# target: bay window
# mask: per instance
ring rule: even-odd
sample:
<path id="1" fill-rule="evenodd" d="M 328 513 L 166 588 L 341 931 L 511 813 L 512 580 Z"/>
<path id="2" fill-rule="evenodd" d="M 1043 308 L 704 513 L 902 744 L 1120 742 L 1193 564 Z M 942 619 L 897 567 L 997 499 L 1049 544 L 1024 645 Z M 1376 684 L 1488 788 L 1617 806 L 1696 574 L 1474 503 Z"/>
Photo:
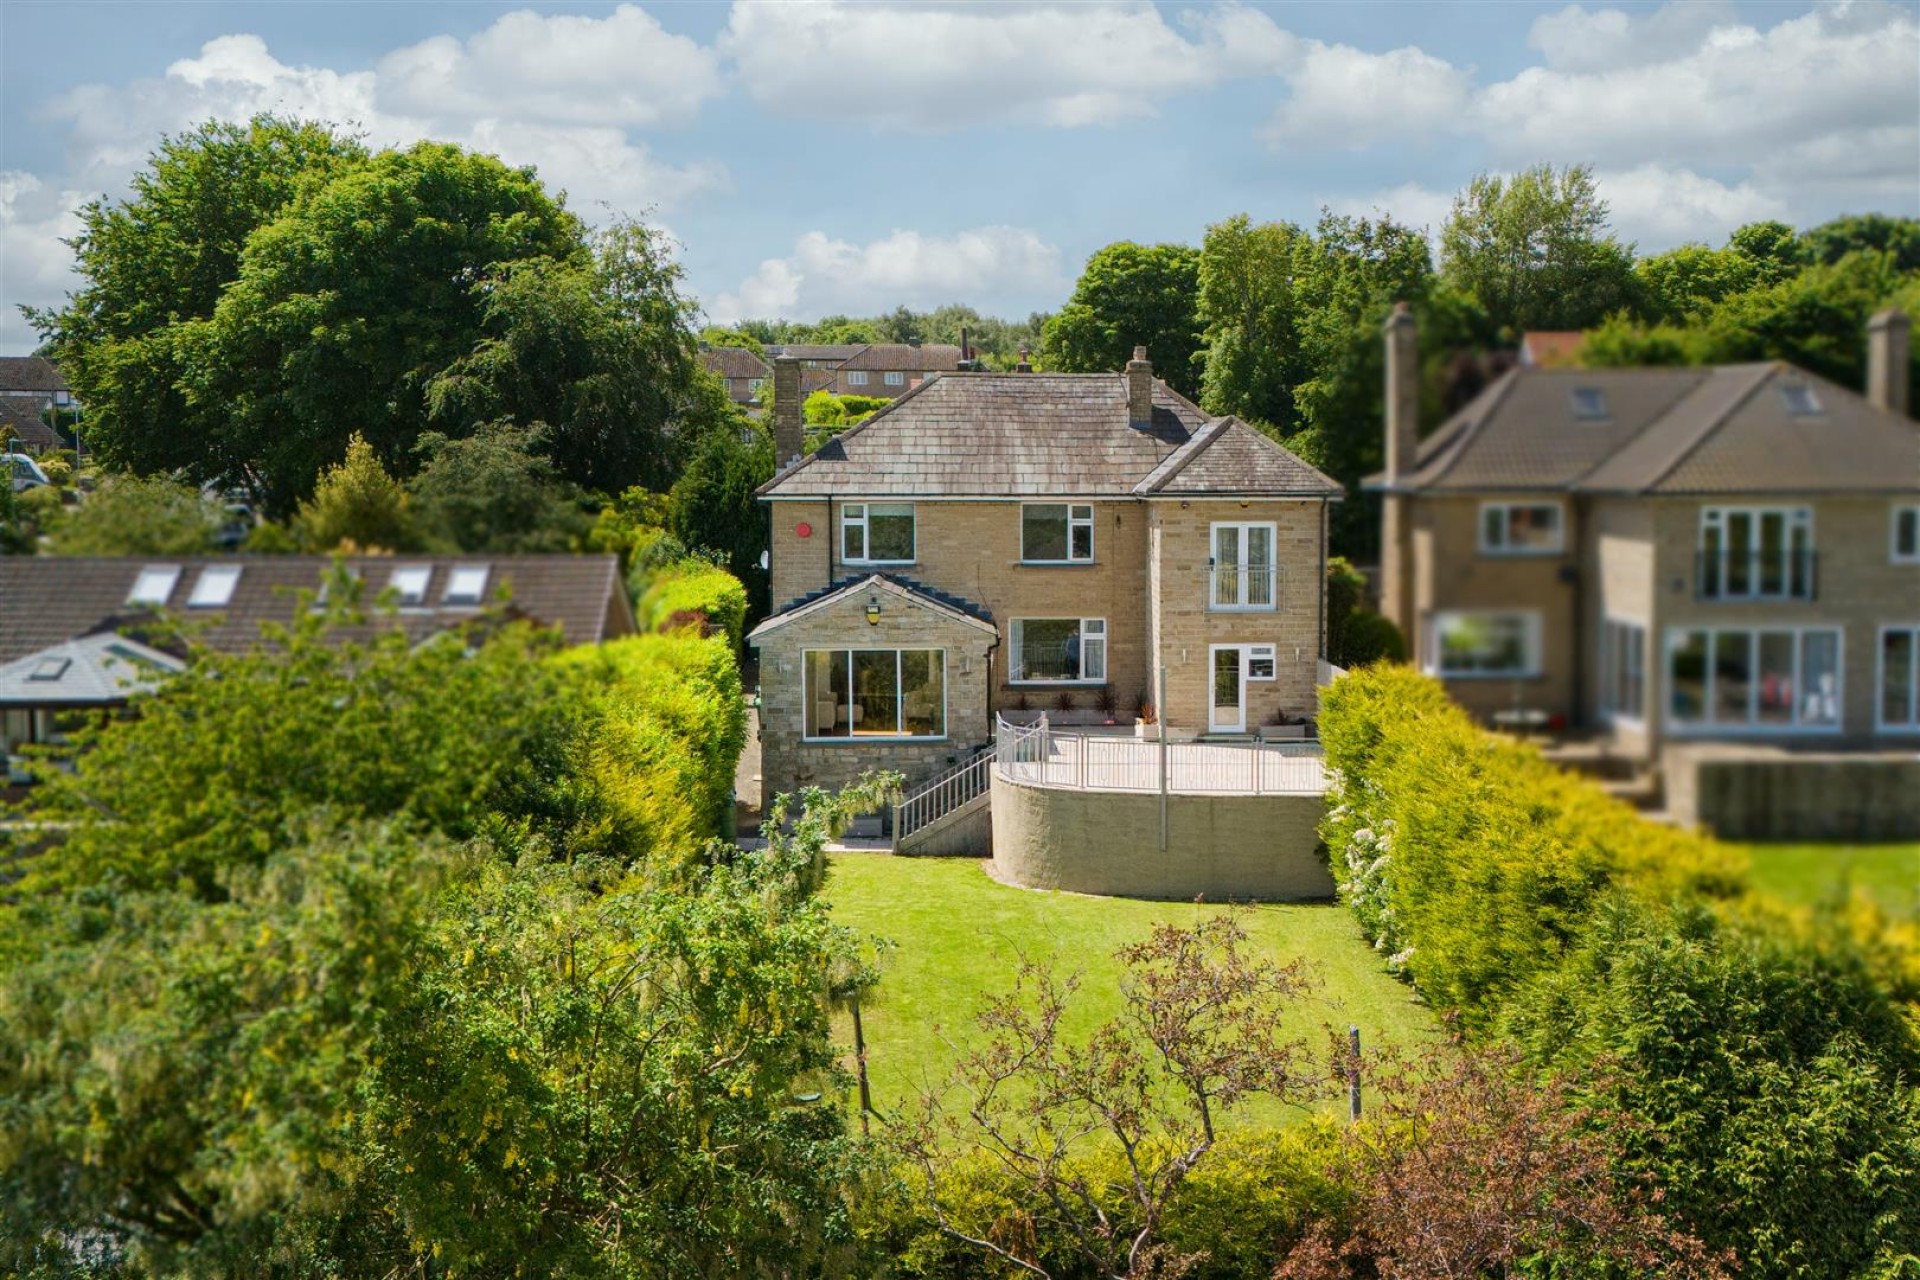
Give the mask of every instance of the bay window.
<path id="1" fill-rule="evenodd" d="M 1429 658 L 1430 669 L 1443 677 L 1531 677 L 1540 674 L 1541 620 L 1537 611 L 1454 611 L 1435 614 L 1433 626 L 1433 648 Z"/>
<path id="2" fill-rule="evenodd" d="M 1211 529 L 1211 605 L 1215 610 L 1268 611 L 1275 608 L 1276 565 L 1275 561 L 1276 527 L 1274 523 L 1233 522 L 1212 524 Z"/>
<path id="3" fill-rule="evenodd" d="M 838 649 L 804 651 L 804 728 L 807 739 L 847 739 L 859 737 L 938 738 L 945 736 L 945 652 L 937 649 Z"/>
<path id="4" fill-rule="evenodd" d="M 1920 732 L 1920 625 L 1883 627 L 1880 632 L 1877 714 L 1877 726 L 1884 731 L 1905 732 Z"/>
<path id="5" fill-rule="evenodd" d="M 1022 561 L 1032 563 L 1090 563 L 1093 559 L 1093 509 L 1091 505 L 1031 503 L 1022 506 Z"/>
<path id="6" fill-rule="evenodd" d="M 1097 618 L 1043 619 L 1014 619 L 1010 624 L 1010 679 L 1015 682 L 1038 683 L 1103 683 L 1106 679 L 1106 620 Z"/>
<path id="7" fill-rule="evenodd" d="M 1668 718 L 1676 729 L 1720 727 L 1757 730 L 1838 729 L 1841 717 L 1841 683 L 1840 630 L 1832 628 L 1676 628 L 1667 633 Z"/>
<path id="8" fill-rule="evenodd" d="M 913 563 L 916 552 L 915 512 L 912 504 L 882 503 L 850 503 L 842 508 L 842 558 L 849 563 Z"/>

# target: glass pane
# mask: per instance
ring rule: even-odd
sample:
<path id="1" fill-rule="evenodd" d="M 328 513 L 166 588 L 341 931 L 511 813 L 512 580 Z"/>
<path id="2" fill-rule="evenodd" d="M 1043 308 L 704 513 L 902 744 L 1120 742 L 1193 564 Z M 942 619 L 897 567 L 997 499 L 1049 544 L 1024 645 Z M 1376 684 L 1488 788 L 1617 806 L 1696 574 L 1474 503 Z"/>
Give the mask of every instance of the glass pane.
<path id="1" fill-rule="evenodd" d="M 851 731 L 847 680 L 848 674 L 847 651 L 807 651 L 804 658 L 805 735 L 811 737 L 847 737 Z"/>
<path id="2" fill-rule="evenodd" d="M 850 561 L 862 561 L 866 559 L 866 542 L 864 521 L 856 523 L 853 514 L 850 510 L 843 520 L 843 543 L 842 554 L 844 559 Z"/>
<path id="3" fill-rule="evenodd" d="M 1729 552 L 1725 569 L 1728 594 L 1739 596 L 1751 593 L 1753 580 L 1751 558 L 1755 549 L 1751 514 L 1744 512 L 1729 512 L 1726 521 L 1726 541 Z"/>
<path id="4" fill-rule="evenodd" d="M 1717 523 L 1707 523 L 1703 528 L 1701 560 L 1701 595 L 1710 598 L 1718 596 L 1722 593 L 1725 579 L 1724 565 L 1725 559 L 1725 548 L 1721 529 Z"/>
<path id="5" fill-rule="evenodd" d="M 1015 678 L 1023 680 L 1070 680 L 1079 678 L 1080 664 L 1079 621 L 1075 619 L 1027 619 L 1016 623 L 1016 657 Z"/>
<path id="6" fill-rule="evenodd" d="M 1707 677 L 1706 632 L 1691 631 L 1680 634 L 1671 652 L 1669 666 L 1670 714 L 1677 722 L 1698 722 L 1705 719 Z"/>
<path id="7" fill-rule="evenodd" d="M 1442 619 L 1439 635 L 1441 670 L 1450 673 L 1518 673 L 1528 668 L 1525 619 L 1502 615 L 1454 615 Z"/>
<path id="8" fill-rule="evenodd" d="M 905 733 L 917 736 L 941 736 L 944 732 L 944 672 L 941 652 L 933 650 L 902 651 L 900 658 L 902 715 Z"/>
<path id="9" fill-rule="evenodd" d="M 1212 705 L 1216 712 L 1237 713 L 1240 702 L 1240 651 L 1235 648 L 1224 648 L 1214 651 L 1213 691 Z M 1215 715 L 1216 721 L 1234 721 L 1238 719 L 1237 714 Z"/>
<path id="10" fill-rule="evenodd" d="M 912 505 L 871 505 L 868 511 L 868 543 L 869 559 L 876 561 L 911 561 L 914 557 L 914 519 Z"/>
<path id="11" fill-rule="evenodd" d="M 1920 711 L 1915 704 L 1915 651 L 1920 632 L 1908 630 L 1888 630 L 1882 636 L 1881 670 L 1882 676 L 1880 717 L 1885 725 L 1911 724 L 1920 718 Z"/>
<path id="12" fill-rule="evenodd" d="M 1489 548 L 1500 548 L 1505 546 L 1505 508 L 1497 506 L 1488 506 L 1482 511 L 1483 531 L 1483 544 Z"/>
<path id="13" fill-rule="evenodd" d="M 1023 508 L 1023 558 L 1029 560 L 1063 560 L 1067 558 L 1067 509 L 1065 505 L 1030 505 Z"/>
<path id="14" fill-rule="evenodd" d="M 1793 669 L 1794 639 L 1793 633 L 1768 631 L 1759 634 L 1759 675 L 1758 720 L 1766 724 L 1792 724 L 1796 700 Z"/>
<path id="15" fill-rule="evenodd" d="M 1273 530 L 1262 526 L 1256 526 L 1246 529 L 1247 588 L 1244 597 L 1247 605 L 1270 606 L 1274 598 Z"/>
<path id="16" fill-rule="evenodd" d="M 1766 595 L 1785 595 L 1787 569 L 1785 551 L 1787 545 L 1786 522 L 1784 513 L 1766 511 L 1759 516 L 1759 593 Z"/>
<path id="17" fill-rule="evenodd" d="M 1242 599 L 1240 587 L 1240 529 L 1235 526 L 1216 526 L 1214 533 L 1214 602 L 1219 605 L 1231 606 L 1240 604 Z"/>
<path id="18" fill-rule="evenodd" d="M 1808 632 L 1801 635 L 1802 652 L 1801 661 L 1802 680 L 1801 723 L 1811 725 L 1837 725 L 1840 720 L 1838 638 L 1834 632 Z"/>
<path id="19" fill-rule="evenodd" d="M 1090 522 L 1074 523 L 1071 532 L 1072 543 L 1071 558 L 1075 560 L 1091 560 L 1093 556 L 1093 529 Z"/>
<path id="20" fill-rule="evenodd" d="M 1089 633 L 1083 635 L 1081 639 L 1082 678 L 1089 680 L 1104 680 L 1106 676 L 1105 665 L 1105 655 L 1106 643 L 1104 636 Z"/>
<path id="21" fill-rule="evenodd" d="M 899 733 L 899 707 L 898 650 L 855 651 L 853 655 L 853 701 L 852 732 L 857 735 L 890 735 Z"/>
<path id="22" fill-rule="evenodd" d="M 1749 719 L 1749 697 L 1752 686 L 1752 633 L 1741 631 L 1717 632 L 1715 640 L 1714 674 L 1715 706 L 1714 719 L 1720 723 L 1745 724 Z"/>
<path id="23" fill-rule="evenodd" d="M 1511 507 L 1507 512 L 1507 547 L 1518 550 L 1547 550 L 1553 548 L 1559 541 L 1559 508 L 1551 505 Z"/>
<path id="24" fill-rule="evenodd" d="M 1903 558 L 1911 558 L 1920 557 L 1920 508 L 1907 508 L 1897 512 L 1897 524 L 1896 543 L 1897 553 Z"/>

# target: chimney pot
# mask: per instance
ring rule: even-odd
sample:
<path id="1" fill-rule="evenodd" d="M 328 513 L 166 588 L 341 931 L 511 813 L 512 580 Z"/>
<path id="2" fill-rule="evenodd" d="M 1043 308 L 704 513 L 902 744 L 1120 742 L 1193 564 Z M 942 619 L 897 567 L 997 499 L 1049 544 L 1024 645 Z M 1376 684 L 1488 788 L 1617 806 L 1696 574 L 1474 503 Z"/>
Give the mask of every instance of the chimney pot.
<path id="1" fill-rule="evenodd" d="M 804 454 L 804 427 L 801 364 L 796 357 L 781 355 L 774 360 L 774 436 L 777 470 L 785 470 Z"/>
<path id="2" fill-rule="evenodd" d="M 1146 346 L 1135 346 L 1133 357 L 1126 366 L 1129 420 L 1136 427 L 1145 426 L 1151 422 L 1153 414 L 1152 409 L 1154 376 L 1152 364 L 1147 360 Z"/>
<path id="3" fill-rule="evenodd" d="M 1026 373 L 1032 372 L 1032 367 L 1029 348 L 1024 345 L 1019 348 L 1019 358 L 1015 368 L 1015 372 Z"/>
<path id="4" fill-rule="evenodd" d="M 1868 323 L 1868 365 L 1866 381 L 1867 399 L 1877 407 L 1904 416 L 1909 413 L 1910 351 L 1910 319 L 1899 308 L 1890 308 L 1873 316 Z"/>

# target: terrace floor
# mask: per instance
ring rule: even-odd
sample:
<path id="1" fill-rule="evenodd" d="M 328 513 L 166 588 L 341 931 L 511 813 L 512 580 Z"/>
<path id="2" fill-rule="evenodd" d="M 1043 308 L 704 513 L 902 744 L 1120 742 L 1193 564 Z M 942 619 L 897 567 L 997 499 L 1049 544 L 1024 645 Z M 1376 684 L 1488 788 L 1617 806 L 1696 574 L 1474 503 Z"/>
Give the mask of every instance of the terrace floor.
<path id="1" fill-rule="evenodd" d="M 1160 791 L 1162 773 L 1162 745 L 1156 740 L 1110 734 L 1049 732 L 1027 735 L 1011 750 L 1003 748 L 997 765 L 1004 777 L 1031 785 L 1098 791 Z M 1166 789 L 1170 794 L 1313 795 L 1323 794 L 1327 785 L 1318 742 L 1259 743 L 1192 740 L 1165 744 Z"/>

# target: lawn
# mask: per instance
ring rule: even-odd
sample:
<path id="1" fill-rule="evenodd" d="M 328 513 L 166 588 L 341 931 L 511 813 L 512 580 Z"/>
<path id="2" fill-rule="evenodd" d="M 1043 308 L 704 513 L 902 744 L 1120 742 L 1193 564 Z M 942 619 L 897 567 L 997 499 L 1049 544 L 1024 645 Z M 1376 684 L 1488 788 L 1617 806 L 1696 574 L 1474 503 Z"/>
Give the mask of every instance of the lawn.
<path id="1" fill-rule="evenodd" d="M 1828 900 L 1856 885 L 1870 893 L 1889 913 L 1920 919 L 1920 843 L 1899 844 L 1757 844 L 1746 847 L 1752 861 L 1752 878 L 1756 887 L 1790 901 L 1809 905 Z"/>
<path id="2" fill-rule="evenodd" d="M 1180 903 L 1156 903 L 1017 889 L 995 882 L 975 860 L 902 858 L 876 854 L 835 855 L 826 892 L 839 922 L 895 944 L 883 952 L 880 984 L 862 1008 L 875 1104 L 886 1110 L 945 1078 L 960 1042 L 974 1038 L 973 1017 L 985 996 L 1009 988 L 1021 956 L 1049 960 L 1082 976 L 1076 1030 L 1083 1031 L 1119 1010 L 1117 947 L 1144 938 L 1159 921 L 1187 922 L 1228 908 Z M 1324 1026 L 1359 1025 L 1365 1045 L 1412 1044 L 1435 1034 L 1436 1022 L 1407 985 L 1390 978 L 1344 908 L 1326 904 L 1245 907 L 1248 934 L 1264 953 L 1282 962 L 1304 957 L 1313 962 L 1320 985 L 1314 1000 L 1297 1015 L 1298 1029 L 1320 1047 Z"/>

